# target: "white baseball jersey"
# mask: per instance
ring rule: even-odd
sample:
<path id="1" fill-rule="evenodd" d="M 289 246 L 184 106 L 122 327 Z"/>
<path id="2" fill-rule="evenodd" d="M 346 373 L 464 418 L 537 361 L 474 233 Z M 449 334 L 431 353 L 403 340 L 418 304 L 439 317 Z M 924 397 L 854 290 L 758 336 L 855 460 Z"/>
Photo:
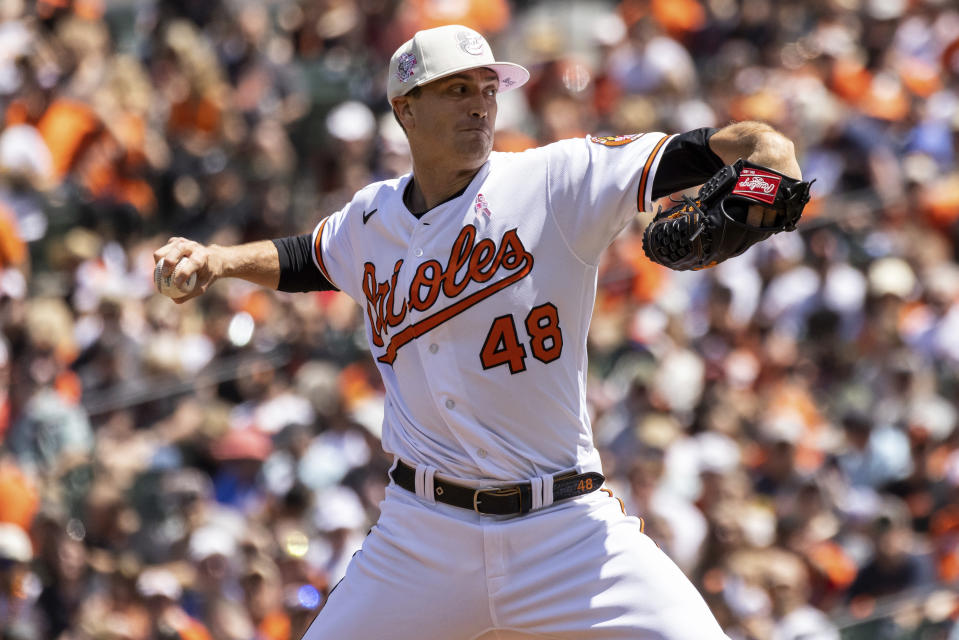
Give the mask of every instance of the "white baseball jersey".
<path id="1" fill-rule="evenodd" d="M 518 154 L 493 153 L 464 192 L 417 218 L 406 209 L 402 196 L 411 176 L 375 184 L 359 192 L 348 206 L 319 224 L 313 234 L 314 260 L 329 280 L 358 301 L 365 311 L 367 336 L 387 389 L 383 448 L 416 468 L 415 491 L 389 485 L 379 519 L 304 639 L 387 638 L 394 640 L 518 640 L 525 637 L 565 640 L 633 640 L 638 637 L 677 640 L 729 640 L 694 587 L 608 491 L 597 491 L 554 503 L 552 474 L 565 469 L 600 470 L 586 408 L 586 338 L 597 285 L 597 265 L 602 252 L 639 209 L 650 210 L 652 185 L 668 138 L 660 133 L 564 141 Z M 434 480 L 442 475 L 471 486 L 526 480 L 531 486 L 531 510 L 523 515 L 494 516 L 441 502 Z"/>
<path id="2" fill-rule="evenodd" d="M 327 279 L 363 306 L 369 344 L 386 386 L 383 444 L 385 450 L 408 461 L 434 467 L 442 474 L 464 479 L 514 481 L 573 468 L 583 471 L 601 470 L 587 413 L 586 392 L 587 334 L 595 297 L 599 255 L 639 210 L 650 210 L 653 179 L 668 136 L 658 133 L 566 140 L 520 153 L 493 153 L 463 193 L 415 218 L 404 205 L 403 194 L 412 176 L 376 183 L 362 189 L 346 207 L 319 223 L 313 233 L 314 260 Z"/>

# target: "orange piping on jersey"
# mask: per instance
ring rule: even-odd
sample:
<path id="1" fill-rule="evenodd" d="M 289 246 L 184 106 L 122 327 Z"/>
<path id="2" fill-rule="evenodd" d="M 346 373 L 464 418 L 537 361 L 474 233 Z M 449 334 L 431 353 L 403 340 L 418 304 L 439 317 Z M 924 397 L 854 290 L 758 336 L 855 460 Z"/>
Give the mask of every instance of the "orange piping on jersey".
<path id="1" fill-rule="evenodd" d="M 399 348 L 456 316 L 467 309 L 527 276 L 533 268 L 533 256 L 523 249 L 518 258 L 522 265 L 517 271 L 483 289 L 477 291 L 447 307 L 407 327 L 395 335 L 388 346 L 386 352 L 376 360 L 392 366 Z"/>
<path id="2" fill-rule="evenodd" d="M 637 210 L 641 212 L 645 210 L 646 188 L 648 176 L 652 166 L 661 148 L 666 141 L 670 139 L 670 136 L 664 136 L 656 145 L 646 161 L 641 177 L 638 193 L 637 204 Z"/>
<path id="3" fill-rule="evenodd" d="M 612 490 L 611 490 L 603 486 L 600 490 L 608 494 L 611 498 L 615 498 L 620 504 L 621 510 L 624 515 L 628 515 L 626 511 L 625 506 L 623 500 L 613 494 Z M 640 533 L 645 535 L 645 522 L 643 518 L 639 516 L 639 523 Z M 656 547 L 659 547 L 658 542 Z"/>
<path id="4" fill-rule="evenodd" d="M 316 258 L 320 269 L 326 279 L 332 284 L 336 286 L 332 279 L 329 275 L 324 262 L 321 246 L 323 229 L 329 218 L 325 218 L 321 223 L 315 239 L 314 248 Z"/>
<path id="5" fill-rule="evenodd" d="M 614 498 L 618 501 L 622 511 L 624 515 L 627 515 L 625 508 L 625 504 L 624 504 L 623 500 L 613 494 L 612 490 L 604 487 L 600 490 L 606 493 L 612 498 Z"/>

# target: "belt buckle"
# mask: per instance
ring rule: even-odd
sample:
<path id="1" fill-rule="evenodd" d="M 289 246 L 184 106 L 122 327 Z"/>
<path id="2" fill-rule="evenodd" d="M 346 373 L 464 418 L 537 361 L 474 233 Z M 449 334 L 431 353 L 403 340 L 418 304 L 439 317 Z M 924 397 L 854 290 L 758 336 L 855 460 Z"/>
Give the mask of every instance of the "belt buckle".
<path id="1" fill-rule="evenodd" d="M 476 513 L 482 515 L 485 513 L 480 511 L 478 507 L 481 501 L 479 498 L 480 494 L 485 493 L 490 493 L 502 497 L 507 497 L 513 495 L 521 495 L 520 489 L 517 485 L 513 487 L 500 488 L 494 487 L 484 487 L 474 490 L 473 501 L 473 508 Z"/>

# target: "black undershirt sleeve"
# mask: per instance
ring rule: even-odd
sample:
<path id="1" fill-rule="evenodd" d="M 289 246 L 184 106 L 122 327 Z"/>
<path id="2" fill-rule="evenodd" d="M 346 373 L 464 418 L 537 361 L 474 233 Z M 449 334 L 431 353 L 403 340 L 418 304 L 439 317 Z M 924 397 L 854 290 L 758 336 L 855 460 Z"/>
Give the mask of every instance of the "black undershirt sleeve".
<path id="1" fill-rule="evenodd" d="M 652 196 L 654 200 L 703 183 L 726 164 L 711 149 L 708 144 L 709 138 L 719 129 L 713 128 L 700 128 L 677 135 L 665 146 L 653 183 Z"/>
<path id="2" fill-rule="evenodd" d="M 312 233 L 272 240 L 278 251 L 280 267 L 280 276 L 277 290 L 287 292 L 301 292 L 337 290 L 335 286 L 326 278 L 313 262 L 312 251 Z"/>

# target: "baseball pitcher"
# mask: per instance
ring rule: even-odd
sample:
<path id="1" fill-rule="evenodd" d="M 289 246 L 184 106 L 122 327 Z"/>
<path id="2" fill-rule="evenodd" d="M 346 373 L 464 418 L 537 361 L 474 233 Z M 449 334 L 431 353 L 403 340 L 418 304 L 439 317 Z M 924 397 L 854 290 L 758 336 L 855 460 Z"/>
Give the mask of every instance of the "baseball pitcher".
<path id="1" fill-rule="evenodd" d="M 305 636 L 306 640 L 447 640 L 545 638 L 572 640 L 654 638 L 704 640 L 727 638 L 696 589 L 606 490 L 586 405 L 587 337 L 601 253 L 639 211 L 651 211 L 655 199 L 701 184 L 699 193 L 658 214 L 645 231 L 644 248 L 650 259 L 675 269 L 707 269 L 773 233 L 793 229 L 809 196 L 790 141 L 766 125 L 748 122 L 672 135 L 648 133 L 566 140 L 520 153 L 492 153 L 498 93 L 522 87 L 530 75 L 522 66 L 496 60 L 482 35 L 455 24 L 419 32 L 392 55 L 387 95 L 410 143 L 413 167 L 411 174 L 367 186 L 309 234 L 230 247 L 206 246 L 177 237 L 155 252 L 158 280 L 180 289 L 179 303 L 201 294 L 218 278 L 237 277 L 283 291 L 340 289 L 364 310 L 367 338 L 386 388 L 382 445 L 395 458 L 381 516 Z"/>

